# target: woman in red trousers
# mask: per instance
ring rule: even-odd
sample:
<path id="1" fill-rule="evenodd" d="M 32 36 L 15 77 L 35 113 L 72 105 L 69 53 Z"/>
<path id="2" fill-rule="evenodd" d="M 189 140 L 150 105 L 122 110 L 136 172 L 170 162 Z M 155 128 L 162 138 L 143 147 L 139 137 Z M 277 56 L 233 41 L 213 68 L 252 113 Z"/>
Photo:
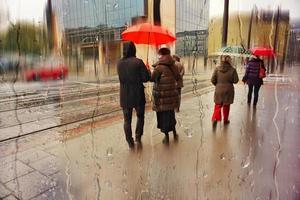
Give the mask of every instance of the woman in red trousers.
<path id="1" fill-rule="evenodd" d="M 215 104 L 213 116 L 212 115 L 213 127 L 215 128 L 217 124 L 217 122 L 222 120 L 222 112 L 221 112 L 223 109 L 223 116 L 224 124 L 228 124 L 230 122 L 228 118 L 229 116 L 230 106 L 233 102 L 234 98 L 234 88 L 233 84 L 236 84 L 239 80 L 238 75 L 236 69 L 232 67 L 231 63 L 231 59 L 230 56 L 222 56 L 221 59 L 221 63 L 214 71 L 212 76 L 211 81 L 216 87 L 215 88 L 214 100 Z"/>

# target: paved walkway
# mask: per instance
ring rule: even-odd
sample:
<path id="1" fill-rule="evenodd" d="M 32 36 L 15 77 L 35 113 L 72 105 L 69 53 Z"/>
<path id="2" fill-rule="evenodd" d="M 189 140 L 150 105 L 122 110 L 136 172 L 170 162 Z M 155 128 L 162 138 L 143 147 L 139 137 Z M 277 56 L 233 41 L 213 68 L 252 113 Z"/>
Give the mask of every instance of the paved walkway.
<path id="1" fill-rule="evenodd" d="M 129 151 L 124 139 L 122 127 L 122 117 L 116 117 L 105 121 L 84 124 L 79 127 L 68 127 L 53 130 L 60 134 L 57 140 L 50 143 L 52 132 L 44 132 L 38 135 L 24 138 L 17 141 L 0 144 L 1 155 L 0 162 L 0 197 L 4 199 L 61 199 L 102 199 L 106 200 L 135 199 L 213 199 L 217 200 L 248 199 L 280 199 L 295 200 L 300 199 L 300 160 L 299 133 L 300 127 L 299 118 L 300 106 L 299 102 L 300 92 L 300 68 L 291 68 L 288 76 L 273 76 L 267 80 L 261 91 L 257 109 L 249 108 L 246 103 L 247 88 L 241 83 L 236 86 L 236 98 L 231 110 L 230 117 L 231 122 L 227 127 L 220 123 L 214 133 L 210 122 L 213 106 L 213 91 L 199 91 L 199 95 L 188 95 L 183 98 L 181 112 L 177 114 L 177 127 L 180 138 L 177 144 L 171 140 L 170 146 L 164 146 L 161 142 L 163 136 L 156 128 L 156 118 L 154 113 L 150 111 L 146 114 L 145 132 L 143 139 L 143 149 L 133 151 Z M 17 146 L 18 154 L 13 154 Z"/>

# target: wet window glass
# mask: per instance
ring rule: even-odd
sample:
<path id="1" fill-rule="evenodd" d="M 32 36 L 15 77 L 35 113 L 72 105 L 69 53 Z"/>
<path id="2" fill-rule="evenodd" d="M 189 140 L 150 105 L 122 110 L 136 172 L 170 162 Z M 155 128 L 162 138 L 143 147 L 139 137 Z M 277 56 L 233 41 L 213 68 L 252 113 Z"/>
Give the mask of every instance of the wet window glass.
<path id="1" fill-rule="evenodd" d="M 41 199 L 108 199 L 231 199 L 255 200 L 272 199 L 300 199 L 300 179 L 299 174 L 300 150 L 299 145 L 300 117 L 299 113 L 300 67 L 300 2 L 296 0 L 255 0 L 251 1 L 235 0 L 28 0 L 0 0 L 0 199 L 36 200 Z"/>

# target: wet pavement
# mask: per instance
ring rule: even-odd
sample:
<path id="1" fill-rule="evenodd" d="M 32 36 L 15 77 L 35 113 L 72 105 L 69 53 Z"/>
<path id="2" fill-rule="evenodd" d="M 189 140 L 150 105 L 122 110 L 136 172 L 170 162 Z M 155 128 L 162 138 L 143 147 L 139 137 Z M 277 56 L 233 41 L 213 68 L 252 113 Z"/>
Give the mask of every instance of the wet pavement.
<path id="1" fill-rule="evenodd" d="M 178 142 L 171 141 L 170 145 L 166 146 L 161 143 L 163 136 L 156 127 L 156 115 L 151 111 L 147 111 L 143 144 L 143 148 L 129 151 L 125 141 L 122 126 L 122 117 L 118 116 L 102 121 L 92 120 L 78 126 L 70 125 L 43 131 L 37 134 L 0 143 L 0 198 L 7 199 L 136 199 L 212 199 L 216 200 L 249 199 L 262 200 L 267 199 L 300 200 L 300 149 L 299 145 L 300 115 L 300 67 L 288 68 L 289 72 L 285 75 L 270 75 L 266 80 L 260 92 L 260 99 L 256 109 L 247 106 L 246 101 L 247 88 L 240 82 L 236 87 L 236 95 L 235 102 L 231 107 L 230 118 L 231 122 L 227 127 L 220 123 L 214 132 L 212 128 L 211 117 L 213 106 L 213 92 L 210 88 L 198 89 L 192 94 L 186 94 L 182 101 L 181 112 L 177 114 L 177 129 L 180 137 Z"/>

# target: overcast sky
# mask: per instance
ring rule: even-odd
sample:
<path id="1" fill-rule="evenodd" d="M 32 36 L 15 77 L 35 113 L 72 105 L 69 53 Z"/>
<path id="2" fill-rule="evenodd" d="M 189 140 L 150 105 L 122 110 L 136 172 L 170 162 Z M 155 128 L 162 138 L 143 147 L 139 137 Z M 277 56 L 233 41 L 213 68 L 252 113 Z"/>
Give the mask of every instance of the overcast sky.
<path id="1" fill-rule="evenodd" d="M 268 9 L 268 8 L 272 9 L 278 7 L 276 6 L 281 5 L 281 8 L 289 10 L 291 18 L 300 18 L 300 0 L 229 0 L 230 4 L 230 12 L 235 11 L 247 11 L 251 10 L 254 4 L 256 4 L 258 8 L 263 8 Z M 224 5 L 224 1 L 222 0 L 210 0 L 210 16 L 221 15 L 223 14 Z"/>
<path id="2" fill-rule="evenodd" d="M 10 21 L 15 22 L 19 20 L 35 21 L 35 23 L 42 20 L 43 18 L 44 10 L 46 2 L 46 0 L 0 0 L 0 1 L 4 1 L 9 11 Z"/>
<path id="3" fill-rule="evenodd" d="M 43 19 L 43 14 L 45 6 L 46 0 L 5 0 L 0 0 L 0 2 L 2 1 L 2 5 L 6 4 L 9 10 L 10 20 L 14 22 L 17 20 L 35 21 L 35 24 Z M 255 3 L 259 8 L 273 8 L 279 5 L 284 9 L 290 9 L 290 15 L 293 19 L 294 17 L 300 18 L 300 0 L 230 0 L 230 11 L 238 11 L 251 10 L 251 9 Z M 221 15 L 223 12 L 224 0 L 210 0 L 210 16 Z"/>

